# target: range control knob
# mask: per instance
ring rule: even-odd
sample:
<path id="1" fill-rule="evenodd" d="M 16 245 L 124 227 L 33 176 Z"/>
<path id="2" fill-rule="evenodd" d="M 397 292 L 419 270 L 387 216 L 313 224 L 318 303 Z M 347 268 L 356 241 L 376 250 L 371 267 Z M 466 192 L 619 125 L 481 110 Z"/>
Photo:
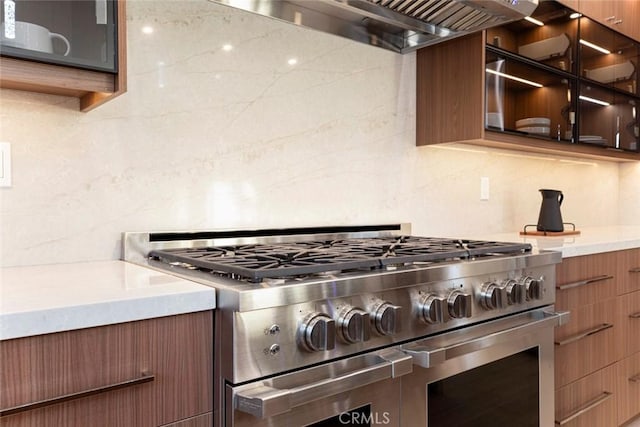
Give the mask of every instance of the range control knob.
<path id="1" fill-rule="evenodd" d="M 525 302 L 526 298 L 526 289 L 525 284 L 512 279 L 507 279 L 503 284 L 507 294 L 507 300 L 509 305 L 517 304 L 521 304 Z"/>
<path id="2" fill-rule="evenodd" d="M 373 324 L 377 332 L 383 335 L 392 335 L 400 331 L 401 327 L 401 319 L 402 307 L 401 307 L 385 301 L 375 305 L 371 313 Z"/>
<path id="3" fill-rule="evenodd" d="M 543 287 L 542 280 L 537 280 L 527 276 L 522 278 L 521 282 L 524 286 L 526 291 L 526 300 L 537 300 L 542 299 L 543 295 L 542 296 Z"/>
<path id="4" fill-rule="evenodd" d="M 446 308 L 446 303 L 445 299 L 429 294 L 427 294 L 422 296 L 418 302 L 418 308 L 422 319 L 426 322 L 432 324 L 445 323 L 448 319 L 448 314 Z"/>
<path id="5" fill-rule="evenodd" d="M 480 291 L 480 300 L 481 306 L 487 310 L 499 309 L 505 307 L 507 304 L 507 292 L 505 288 L 500 286 L 494 282 L 489 282 L 482 285 Z"/>
<path id="6" fill-rule="evenodd" d="M 338 336 L 347 343 L 355 343 L 369 340 L 370 336 L 370 326 L 369 313 L 359 308 L 348 307 L 344 309 L 338 317 L 337 326 Z"/>
<path id="7" fill-rule="evenodd" d="M 460 318 L 471 317 L 472 304 L 472 300 L 471 295 L 464 293 L 460 291 L 452 291 L 447 298 L 448 310 L 451 317 L 456 318 Z"/>
<path id="8" fill-rule="evenodd" d="M 311 313 L 303 319 L 298 331 L 298 342 L 301 347 L 308 351 L 315 351 L 330 350 L 335 347 L 335 323 L 333 319 L 327 315 L 322 313 Z"/>

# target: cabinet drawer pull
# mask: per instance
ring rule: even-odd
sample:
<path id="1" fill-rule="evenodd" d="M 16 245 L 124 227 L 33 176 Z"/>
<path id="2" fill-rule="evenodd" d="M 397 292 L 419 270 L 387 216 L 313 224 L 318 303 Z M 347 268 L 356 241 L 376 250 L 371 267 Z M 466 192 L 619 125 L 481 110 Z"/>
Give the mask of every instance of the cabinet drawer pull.
<path id="1" fill-rule="evenodd" d="M 640 273 L 640 267 L 634 267 L 629 270 L 630 273 Z"/>
<path id="2" fill-rule="evenodd" d="M 587 337 L 594 334 L 605 330 L 613 327 L 613 324 L 604 323 L 593 328 L 583 332 L 574 335 L 561 341 L 555 341 L 555 345 L 562 346 L 574 342 Z"/>
<path id="3" fill-rule="evenodd" d="M 4 409 L 0 409 L 0 417 L 7 416 L 22 412 L 36 409 L 73 400 L 133 386 L 149 382 L 154 381 L 155 377 L 154 375 L 144 375 L 142 377 L 104 386 L 51 398 L 24 404 L 9 408 Z"/>
<path id="4" fill-rule="evenodd" d="M 561 426 L 566 424 L 581 415 L 593 409 L 608 400 L 612 396 L 612 392 L 604 391 L 601 395 L 589 401 L 572 413 L 565 418 L 559 421 L 555 421 L 555 425 Z"/>
<path id="5" fill-rule="evenodd" d="M 640 319 L 640 312 L 636 312 L 636 313 L 631 314 L 630 313 L 629 318 L 636 319 Z"/>
<path id="6" fill-rule="evenodd" d="M 583 281 L 574 282 L 562 285 L 556 285 L 556 289 L 563 290 L 569 289 L 582 286 L 587 285 L 604 280 L 613 279 L 613 275 L 603 275 L 597 276 L 589 279 L 581 280 Z"/>
<path id="7" fill-rule="evenodd" d="M 606 18 L 605 17 L 605 21 L 610 22 L 615 20 L 616 18 L 616 16 L 610 16 Z"/>
<path id="8" fill-rule="evenodd" d="M 631 382 L 640 383 L 640 373 L 633 376 L 628 379 Z"/>

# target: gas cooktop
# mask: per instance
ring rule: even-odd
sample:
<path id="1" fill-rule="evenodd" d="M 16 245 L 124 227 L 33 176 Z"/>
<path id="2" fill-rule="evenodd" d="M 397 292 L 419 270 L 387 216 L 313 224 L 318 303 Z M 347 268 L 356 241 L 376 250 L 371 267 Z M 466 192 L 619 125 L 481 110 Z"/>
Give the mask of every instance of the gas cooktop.
<path id="1" fill-rule="evenodd" d="M 520 254 L 530 252 L 533 248 L 529 244 L 407 236 L 355 238 L 328 240 L 300 241 L 287 243 L 194 247 L 174 249 L 156 249 L 149 252 L 149 258 L 175 265 L 229 275 L 237 279 L 258 282 L 265 278 L 280 278 L 336 271 L 367 270 L 383 269 L 392 266 L 420 263 L 432 263 L 473 259 L 483 257 Z"/>

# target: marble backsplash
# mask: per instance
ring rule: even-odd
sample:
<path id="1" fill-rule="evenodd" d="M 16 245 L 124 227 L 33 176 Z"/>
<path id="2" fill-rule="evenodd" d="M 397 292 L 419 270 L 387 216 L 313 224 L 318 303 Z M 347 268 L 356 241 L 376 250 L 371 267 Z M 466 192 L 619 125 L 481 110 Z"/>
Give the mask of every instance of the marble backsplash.
<path id="1" fill-rule="evenodd" d="M 12 143 L 13 187 L 0 189 L 1 259 L 4 266 L 112 259 L 120 258 L 120 236 L 123 231 L 335 225 L 411 222 L 415 234 L 445 236 L 513 231 L 536 222 L 541 198 L 538 188 L 556 188 L 564 191 L 563 218 L 580 226 L 639 223 L 640 199 L 637 194 L 640 170 L 637 166 L 587 160 L 570 160 L 469 146 L 415 147 L 415 54 L 402 55 L 207 2 L 127 0 L 129 92 L 91 112 L 80 113 L 75 99 L 7 90 L 0 91 L 0 140 Z M 480 177 L 490 178 L 490 200 L 480 201 Z"/>
<path id="2" fill-rule="evenodd" d="M 640 162 L 628 163 L 620 165 L 620 183 L 619 198 L 620 202 L 619 223 L 625 225 L 636 225 L 640 224 Z"/>

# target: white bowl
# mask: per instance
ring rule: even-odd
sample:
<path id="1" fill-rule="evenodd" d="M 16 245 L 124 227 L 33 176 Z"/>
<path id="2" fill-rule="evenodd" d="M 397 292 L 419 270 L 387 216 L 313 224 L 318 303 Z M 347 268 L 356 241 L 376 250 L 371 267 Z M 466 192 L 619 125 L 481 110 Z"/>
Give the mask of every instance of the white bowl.
<path id="1" fill-rule="evenodd" d="M 535 134 L 539 135 L 548 136 L 550 135 L 550 127 L 542 126 L 532 126 L 528 127 L 521 127 L 517 128 L 518 131 L 525 132 L 531 134 Z"/>
<path id="2" fill-rule="evenodd" d="M 526 118 L 518 120 L 515 123 L 517 128 L 525 127 L 530 126 L 537 126 L 550 127 L 550 119 L 543 117 L 535 117 L 533 118 Z"/>

